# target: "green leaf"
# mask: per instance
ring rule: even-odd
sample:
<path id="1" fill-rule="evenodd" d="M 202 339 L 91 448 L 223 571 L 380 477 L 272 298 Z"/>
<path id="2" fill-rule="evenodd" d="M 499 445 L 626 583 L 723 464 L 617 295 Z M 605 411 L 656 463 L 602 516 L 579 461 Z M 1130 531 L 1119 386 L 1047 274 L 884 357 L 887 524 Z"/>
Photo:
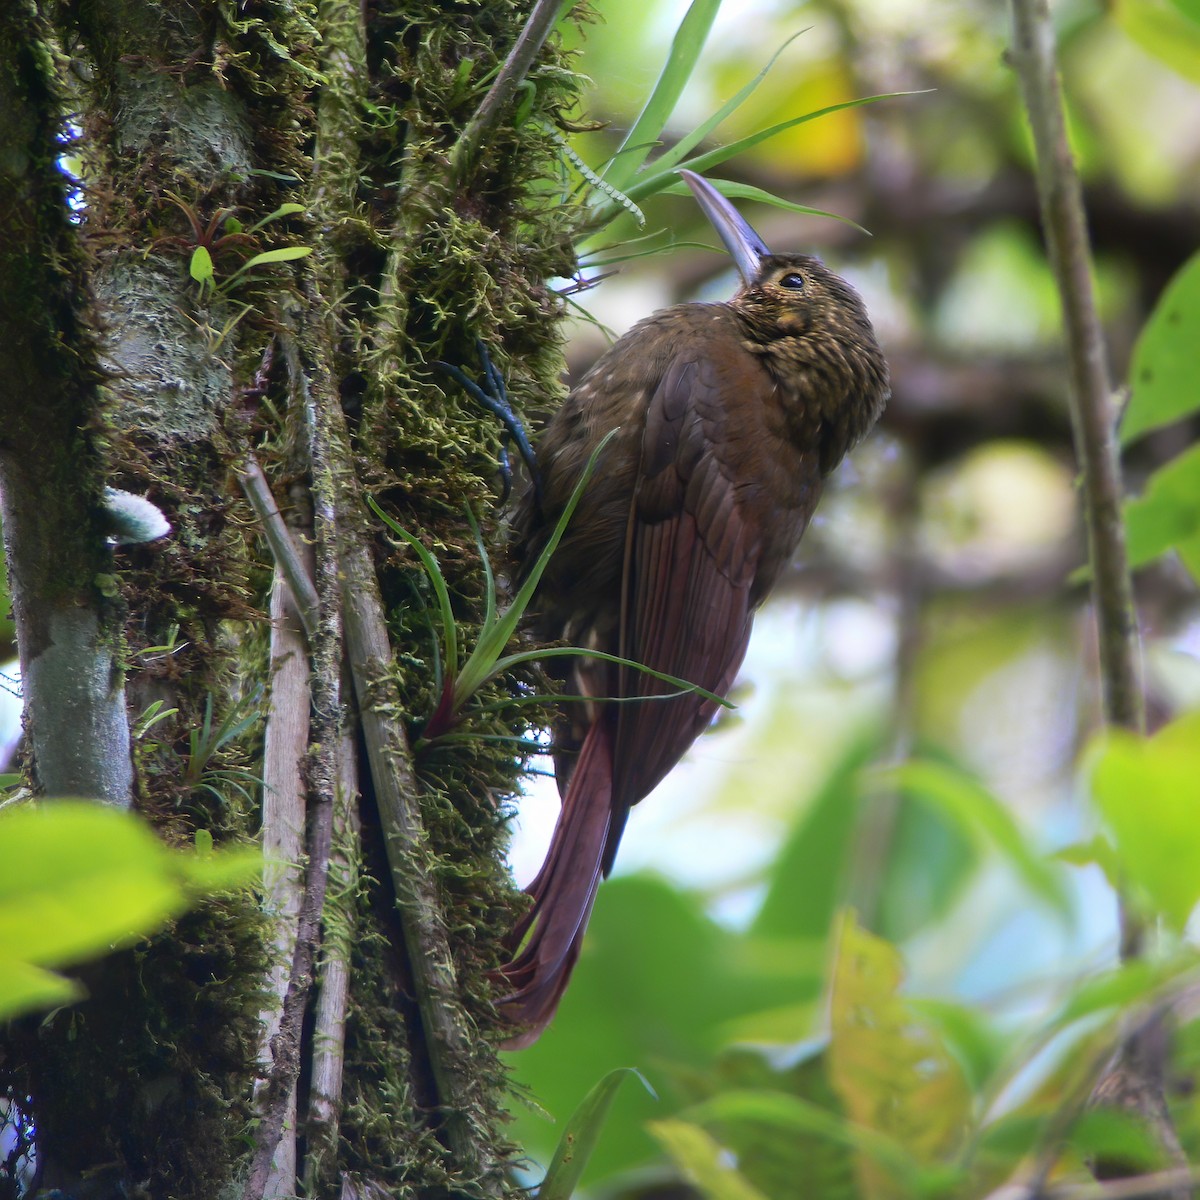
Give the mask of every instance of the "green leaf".
<path id="1" fill-rule="evenodd" d="M 912 1158 L 904 1144 L 887 1134 L 850 1121 L 835 1111 L 829 1111 L 800 1097 L 764 1089 L 730 1089 L 685 1110 L 680 1115 L 686 1120 L 704 1127 L 749 1123 L 772 1129 L 781 1136 L 796 1138 L 811 1136 L 848 1148 L 868 1157 L 894 1179 L 913 1185 L 920 1173 L 919 1164 Z"/>
<path id="2" fill-rule="evenodd" d="M 1120 0 L 1113 6 L 1117 22 L 1127 35 L 1143 49 L 1190 82 L 1200 85 L 1200 28 L 1178 4 L 1169 4 L 1162 0 Z"/>
<path id="3" fill-rule="evenodd" d="M 859 773 L 877 752 L 878 739 L 872 732 L 855 740 L 835 765 L 782 848 L 771 871 L 767 893 L 751 929 L 760 936 L 825 939 L 846 896 L 844 891 L 860 809 L 858 782 Z"/>
<path id="4" fill-rule="evenodd" d="M 622 142 L 604 178 L 621 192 L 629 191 L 625 185 L 637 174 L 651 147 L 656 144 L 694 70 L 720 6 L 721 0 L 693 0 L 676 31 L 668 57 L 658 80 L 642 111 Z"/>
<path id="5" fill-rule="evenodd" d="M 5 814 L 0 822 L 0 956 L 45 965 L 66 962 L 128 940 L 186 907 L 182 876 L 170 854 L 144 823 L 99 805 L 57 801 L 47 806 L 24 806 Z"/>
<path id="6" fill-rule="evenodd" d="M 1126 878 L 1136 884 L 1151 906 L 1180 933 L 1200 896 L 1200 824 L 1197 820 L 1197 803 L 1200 798 L 1200 712 L 1194 712 L 1170 724 L 1148 739 L 1115 728 L 1102 736 L 1091 778 L 1092 797 L 1113 835 L 1117 857 Z"/>
<path id="7" fill-rule="evenodd" d="M 1073 1125 L 1069 1137 L 1069 1144 L 1087 1159 L 1101 1159 L 1107 1162 L 1117 1161 L 1132 1173 L 1147 1172 L 1164 1168 L 1169 1165 L 1161 1148 L 1145 1122 L 1134 1113 L 1107 1107 L 1094 1107 L 1083 1113 Z"/>
<path id="8" fill-rule="evenodd" d="M 1047 1122 L 1046 1117 L 1032 1113 L 1018 1112 L 1004 1114 L 988 1123 L 982 1130 L 975 1148 L 978 1155 L 997 1159 L 1006 1165 L 1006 1170 L 1036 1149 L 1041 1141 Z"/>
<path id="9" fill-rule="evenodd" d="M 909 1003 L 913 1010 L 936 1027 L 943 1041 L 963 1069 L 973 1091 L 980 1092 L 1001 1066 L 1006 1053 L 1011 1047 L 1011 1039 L 992 1024 L 986 1011 L 950 1001 L 914 997 Z"/>
<path id="10" fill-rule="evenodd" d="M 640 1072 L 633 1068 L 618 1068 L 609 1072 L 591 1089 L 567 1122 L 538 1192 L 538 1200 L 568 1200 L 573 1195 L 598 1140 L 610 1107 L 622 1083 L 631 1076 L 639 1079 L 653 1096 L 653 1091 Z"/>
<path id="11" fill-rule="evenodd" d="M 649 1129 L 689 1181 L 699 1187 L 707 1200 L 770 1200 L 746 1180 L 728 1160 L 728 1156 L 717 1141 L 701 1127 L 679 1120 L 671 1119 L 649 1122 Z"/>
<path id="12" fill-rule="evenodd" d="M 202 851 L 192 854 L 180 854 L 175 865 L 179 868 L 190 892 L 220 892 L 239 887 L 251 882 L 262 872 L 262 854 L 260 848 L 248 846 L 239 848 L 225 848 L 218 852 L 206 853 Z"/>
<path id="13" fill-rule="evenodd" d="M 663 1099 L 655 1104 L 640 1089 L 627 1091 L 610 1113 L 604 1134 L 584 1178 L 585 1186 L 653 1157 L 658 1152 L 645 1126 L 649 1119 L 672 1116 L 680 1100 L 665 1070 L 708 1069 L 715 1052 L 729 1042 L 729 1030 L 754 1014 L 819 997 L 824 956 L 795 953 L 796 948 L 733 934 L 707 917 L 699 898 L 648 876 L 627 875 L 614 877 L 601 888 L 571 983 L 551 1026 L 536 1044 L 508 1059 L 519 1084 L 553 1112 L 569 1113 L 579 1101 L 579 1078 L 597 1079 L 614 1068 L 637 1063 Z M 515 1137 L 545 1161 L 558 1140 L 559 1130 L 526 1112 L 517 1111 Z"/>
<path id="14" fill-rule="evenodd" d="M 1143 495 L 1125 502 L 1125 514 L 1130 566 L 1140 566 L 1175 548 L 1193 575 L 1200 582 L 1200 443 L 1162 466 L 1151 476 Z"/>
<path id="15" fill-rule="evenodd" d="M 253 256 L 242 265 L 238 272 L 240 274 L 257 266 L 301 259 L 312 253 L 312 247 L 304 246 L 292 246 L 266 251 Z"/>
<path id="16" fill-rule="evenodd" d="M 952 819 L 970 836 L 996 848 L 1030 887 L 1068 923 L 1072 920 L 1073 913 L 1068 893 L 1060 873 L 1030 847 L 1015 820 L 997 798 L 963 770 L 946 763 L 926 759 L 910 761 L 877 774 L 880 785 L 894 787 L 916 800 L 932 805 Z"/>
<path id="17" fill-rule="evenodd" d="M 23 804 L 0 812 L 0 960 L 1 964 L 0 1015 L 12 1015 L 14 1005 L 21 1009 L 63 1002 L 76 994 L 75 986 L 40 969 L 98 955 L 150 932 L 191 905 L 198 890 L 211 890 L 242 882 L 259 869 L 261 859 L 257 851 L 199 857 L 170 850 L 133 814 L 82 801 L 57 800 L 43 804 Z"/>
<path id="18" fill-rule="evenodd" d="M 840 1104 L 827 1079 L 825 1046 L 817 1040 L 800 1046 L 788 1045 L 788 1064 L 781 1069 L 776 1055 L 736 1043 L 721 1053 L 712 1071 L 695 1076 L 690 1090 L 701 1093 L 700 1103 L 679 1114 L 684 1120 L 704 1126 L 734 1155 L 740 1175 L 770 1198 L 793 1196 L 798 1178 L 805 1181 L 805 1195 L 826 1200 L 856 1200 L 855 1149 L 865 1144 L 858 1131 L 844 1121 Z M 786 1103 L 793 1098 L 801 1102 L 799 1110 Z"/>
<path id="19" fill-rule="evenodd" d="M 82 997 L 83 989 L 72 981 L 24 961 L 15 961 L 0 957 L 0 1017 L 7 1019 L 29 1012 L 47 1009 L 71 1002 Z"/>
<path id="20" fill-rule="evenodd" d="M 248 231 L 252 234 L 266 225 L 280 218 L 305 212 L 305 206 L 298 203 L 291 202 L 282 204 L 275 210 L 251 226 Z"/>
<path id="21" fill-rule="evenodd" d="M 473 511 L 468 504 L 466 511 L 467 518 L 473 534 L 485 577 L 485 611 L 482 623 L 483 628 L 489 628 L 496 618 L 496 590 L 494 574 L 481 529 Z"/>
<path id="22" fill-rule="evenodd" d="M 214 274 L 213 262 L 209 250 L 203 246 L 196 246 L 192 253 L 189 264 L 189 274 L 196 281 L 203 285 L 212 281 Z"/>
<path id="23" fill-rule="evenodd" d="M 675 696 L 695 693 L 726 709 L 736 709 L 735 703 L 690 681 L 652 669 L 635 660 L 584 647 L 567 646 L 543 648 L 519 652 L 497 659 L 486 677 L 491 678 L 523 662 L 556 657 L 580 657 L 593 658 L 630 668 L 680 689 L 675 693 L 630 697 L 580 697 L 591 702 L 626 703 L 652 703 L 670 699 Z M 570 697 L 548 697 L 555 700 L 570 699 Z"/>
<path id="24" fill-rule="evenodd" d="M 655 162 L 656 169 L 663 170 L 673 166 L 680 162 L 712 133 L 750 97 L 789 45 L 808 30 L 799 30 L 785 41 L 756 76 L 708 118 L 663 153 Z"/>
<path id="25" fill-rule="evenodd" d="M 1055 852 L 1054 857 L 1060 861 L 1077 866 L 1097 865 L 1101 870 L 1114 891 L 1120 888 L 1120 870 L 1115 851 L 1111 841 L 1101 833 L 1086 842 L 1074 843 L 1066 846 Z"/>
<path id="26" fill-rule="evenodd" d="M 1200 341 L 1200 256 L 1198 252 L 1177 272 L 1158 301 L 1136 343 L 1130 367 L 1131 398 L 1122 420 L 1120 434 L 1123 444 L 1129 444 L 1150 430 L 1175 421 L 1200 408 L 1200 377 L 1196 372 L 1195 347 Z"/>
<path id="27" fill-rule="evenodd" d="M 773 125 L 696 157 L 680 165 L 700 173 L 787 130 L 837 112 L 900 97 L 923 94 L 923 90 L 878 94 L 837 103 Z M 641 192 L 635 188 L 631 194 L 636 198 Z"/>
<path id="28" fill-rule="evenodd" d="M 531 600 L 545 570 L 562 537 L 604 450 L 619 431 L 619 426 L 609 431 L 592 452 L 545 546 L 512 602 L 491 626 L 482 630 L 476 645 L 454 683 L 454 711 L 458 711 L 463 703 L 495 674 L 497 662 L 514 633 Z"/>
<path id="29" fill-rule="evenodd" d="M 1075 1022 L 1112 1009 L 1126 1009 L 1145 1001 L 1180 975 L 1196 969 L 1195 955 L 1189 953 L 1164 962 L 1151 963 L 1145 960 L 1132 960 L 1084 980 L 1072 993 L 1051 1022 L 1054 1028 L 1063 1028 Z"/>

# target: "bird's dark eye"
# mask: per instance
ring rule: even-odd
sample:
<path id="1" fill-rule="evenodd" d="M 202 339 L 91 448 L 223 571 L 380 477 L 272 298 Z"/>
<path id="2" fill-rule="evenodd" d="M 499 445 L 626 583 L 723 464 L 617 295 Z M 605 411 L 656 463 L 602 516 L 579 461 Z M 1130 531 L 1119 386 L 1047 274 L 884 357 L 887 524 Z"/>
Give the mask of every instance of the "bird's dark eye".
<path id="1" fill-rule="evenodd" d="M 805 284 L 805 279 L 803 275 L 797 272 L 790 272 L 781 277 L 779 284 L 784 288 L 792 290 L 800 290 L 804 288 Z"/>

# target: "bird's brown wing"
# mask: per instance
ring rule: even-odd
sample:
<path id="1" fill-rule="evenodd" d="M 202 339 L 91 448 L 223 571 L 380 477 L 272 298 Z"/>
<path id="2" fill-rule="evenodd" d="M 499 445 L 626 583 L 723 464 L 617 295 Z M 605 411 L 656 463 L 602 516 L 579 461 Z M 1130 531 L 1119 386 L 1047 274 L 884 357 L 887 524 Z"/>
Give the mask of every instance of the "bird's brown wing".
<path id="1" fill-rule="evenodd" d="M 667 365 L 647 407 L 633 502 L 629 511 L 618 640 L 603 647 L 722 695 L 729 689 L 744 654 L 750 630 L 753 586 L 761 548 L 760 521 L 739 502 L 738 462 L 723 461 L 718 448 L 754 439 L 731 438 L 719 366 L 701 352 L 688 353 L 685 346 Z M 527 890 L 534 903 L 509 940 L 516 954 L 502 970 L 508 989 L 498 1006 L 510 1023 L 527 1031 L 507 1043 L 515 1048 L 534 1039 L 553 1014 L 575 961 L 600 878 L 610 870 L 629 809 L 666 775 L 713 716 L 715 704 L 693 693 L 668 695 L 679 690 L 642 672 L 583 659 L 579 669 L 582 689 L 624 701 L 601 709 L 584 738 L 564 796 L 563 808 L 543 868 Z"/>
<path id="2" fill-rule="evenodd" d="M 650 401 L 642 446 L 640 475 L 630 516 L 622 599 L 621 655 L 724 696 L 731 686 L 746 649 L 752 619 L 752 589 L 762 547 L 761 516 L 743 503 L 747 481 L 735 448 L 748 442 L 732 430 L 728 386 L 718 357 L 696 346 L 684 347 L 667 368 Z M 613 814 L 604 866 L 609 869 L 628 810 L 667 774 L 715 714 L 714 703 L 696 694 L 621 703 L 615 717 Z M 642 672 L 624 669 L 615 673 L 618 694 L 624 697 L 664 696 L 675 689 Z M 748 381 L 743 373 L 737 401 L 742 416 L 771 401 L 766 374 L 753 373 Z M 764 390 L 763 396 L 746 395 L 747 388 Z"/>

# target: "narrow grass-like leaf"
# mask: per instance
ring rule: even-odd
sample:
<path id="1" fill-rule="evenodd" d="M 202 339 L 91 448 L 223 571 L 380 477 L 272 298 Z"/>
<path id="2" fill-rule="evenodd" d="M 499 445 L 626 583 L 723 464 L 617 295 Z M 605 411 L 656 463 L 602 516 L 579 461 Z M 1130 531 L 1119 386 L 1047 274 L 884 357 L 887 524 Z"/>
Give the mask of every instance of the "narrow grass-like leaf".
<path id="1" fill-rule="evenodd" d="M 775 124 L 664 170 L 659 170 L 656 161 L 634 181 L 625 183 L 621 189 L 626 197 L 635 202 L 662 191 L 675 181 L 678 166 L 700 173 L 789 129 L 833 113 L 884 100 L 922 93 L 918 90 L 874 95 L 827 106 L 796 118 Z M 617 208 L 610 204 L 600 206 L 588 224 L 594 228 L 603 227 L 619 214 Z"/>
<path id="2" fill-rule="evenodd" d="M 614 428 L 602 440 L 593 451 L 544 549 L 508 608 L 490 627 L 483 630 L 475 647 L 455 681 L 452 708 L 454 712 L 492 676 L 496 660 L 500 658 L 530 602 L 543 573 L 559 543 L 597 463 L 599 456 L 619 430 Z"/>
<path id="3" fill-rule="evenodd" d="M 636 144 L 625 143 L 598 166 L 595 170 L 602 175 L 606 174 L 615 160 L 619 157 L 626 157 L 640 153 L 643 159 L 649 152 L 660 145 L 660 141 L 654 140 Z"/>
<path id="4" fill-rule="evenodd" d="M 871 95 L 833 104 L 795 118 L 780 122 L 700 155 L 680 165 L 699 173 L 763 142 L 787 130 L 834 113 L 886 100 L 921 94 L 929 89 L 914 90 Z M 643 194 L 640 187 L 631 192 L 631 196 Z"/>
<path id="5" fill-rule="evenodd" d="M 577 647 L 552 647 L 518 652 L 497 660 L 489 678 L 502 673 L 521 662 L 539 660 L 544 658 L 569 656 L 595 658 L 633 669 L 681 689 L 673 695 L 682 695 L 695 693 L 726 708 L 736 707 L 732 702 L 690 681 L 653 669 L 638 661 L 596 650 Z M 666 695 L 639 697 L 585 697 L 594 701 L 618 703 L 671 698 Z"/>
<path id="6" fill-rule="evenodd" d="M 434 626 L 434 621 L 429 621 L 429 629 L 432 655 L 434 679 L 433 693 L 439 696 L 443 694 L 444 676 L 442 657 L 440 633 Z M 415 579 L 408 575 L 407 581 L 417 602 L 423 605 L 425 601 L 421 595 Z"/>
<path id="7" fill-rule="evenodd" d="M 633 1068 L 617 1068 L 604 1076 L 588 1093 L 567 1122 L 538 1192 L 538 1200 L 568 1200 L 573 1195 L 598 1140 L 609 1109 L 622 1083 L 629 1077 L 638 1078 L 653 1096 L 653 1090 L 640 1072 Z"/>
<path id="8" fill-rule="evenodd" d="M 246 232 L 252 234 L 272 222 L 283 217 L 304 212 L 306 206 L 293 202 L 289 202 L 281 205 L 275 210 L 250 226 Z"/>
<path id="9" fill-rule="evenodd" d="M 688 239 L 672 240 L 663 241 L 644 249 L 622 253 L 612 253 L 609 257 L 590 259 L 582 265 L 587 269 L 613 266 L 626 262 L 662 254 L 679 249 L 711 249 L 708 243 Z M 629 247 L 667 232 L 666 230 L 659 230 L 648 238 L 638 238 L 622 244 L 607 247 L 614 252 L 622 246 Z M 589 252 L 597 254 L 605 253 L 604 249 L 599 248 Z"/>
<path id="10" fill-rule="evenodd" d="M 720 6 L 720 0 L 693 0 L 676 32 L 666 63 L 647 102 L 619 148 L 605 177 L 611 185 L 628 196 L 627 184 L 636 176 L 650 149 L 660 136 L 693 72 Z M 644 152 L 624 153 L 628 148 L 644 146 Z"/>
<path id="11" fill-rule="evenodd" d="M 668 169 L 683 161 L 690 152 L 722 124 L 757 88 L 787 47 L 808 29 L 802 29 L 787 39 L 772 56 L 759 73 L 714 113 L 655 160 L 654 167 L 659 170 Z"/>
<path id="12" fill-rule="evenodd" d="M 446 733 L 430 741 L 428 745 L 436 744 L 442 746 L 449 744 L 469 744 L 477 741 L 513 744 L 529 754 L 545 754 L 549 751 L 546 745 L 515 735 L 493 734 L 482 734 L 474 732 Z"/>
<path id="13" fill-rule="evenodd" d="M 482 623 L 484 628 L 490 627 L 496 616 L 496 592 L 494 574 L 481 531 L 473 510 L 468 506 L 466 511 L 468 521 L 474 536 L 485 576 L 485 615 Z"/>
<path id="14" fill-rule="evenodd" d="M 838 214 L 789 201 L 761 188 L 738 182 L 707 177 L 707 181 L 728 198 L 756 201 L 799 214 L 832 219 L 847 224 L 869 236 L 871 232 L 851 219 Z M 681 182 L 675 182 L 662 189 L 663 194 L 689 196 L 692 192 Z"/>
<path id="15" fill-rule="evenodd" d="M 563 703 L 575 703 L 594 704 L 598 703 L 633 704 L 668 700 L 696 693 L 699 689 L 689 687 L 673 692 L 644 696 L 609 697 L 578 694 L 544 693 L 529 693 L 483 704 L 471 709 L 471 715 L 477 715 L 502 711 L 511 706 L 538 705 L 551 705 Z M 445 740 L 446 735 L 440 735 L 436 738 L 429 739 L 431 743 Z M 629 660 L 627 666 L 638 669 L 642 665 Z M 727 707 L 734 707 L 727 699 L 724 703 Z"/>
<path id="16" fill-rule="evenodd" d="M 416 537 L 397 524 L 378 504 L 373 497 L 367 496 L 368 505 L 385 523 L 390 529 L 413 548 L 433 587 L 438 601 L 442 627 L 445 670 L 447 677 L 457 677 L 458 651 L 458 635 L 448 588 L 435 558 Z"/>
<path id="17" fill-rule="evenodd" d="M 579 264 L 581 269 L 587 269 L 602 264 L 591 258 L 592 255 L 609 253 L 629 247 L 652 242 L 662 238 L 668 238 L 666 244 L 670 245 L 670 232 L 664 226 L 658 229 L 632 238 L 616 241 L 607 241 L 593 248 L 586 250 L 581 250 L 579 256 Z"/>

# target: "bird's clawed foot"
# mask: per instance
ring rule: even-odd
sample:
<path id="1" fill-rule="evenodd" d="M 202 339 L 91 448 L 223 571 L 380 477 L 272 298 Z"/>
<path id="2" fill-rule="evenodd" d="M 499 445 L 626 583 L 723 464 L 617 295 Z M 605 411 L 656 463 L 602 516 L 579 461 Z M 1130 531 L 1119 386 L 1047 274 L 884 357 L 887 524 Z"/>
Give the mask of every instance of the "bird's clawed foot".
<path id="1" fill-rule="evenodd" d="M 540 505 L 540 485 L 533 451 L 524 427 L 510 405 L 503 377 L 492 361 L 482 340 L 476 338 L 476 347 L 483 370 L 483 377 L 479 383 L 473 382 L 461 368 L 439 360 L 433 364 L 460 385 L 475 401 L 494 414 L 501 422 L 505 431 L 502 437 L 499 464 L 503 483 L 502 502 L 507 500 L 511 492 L 512 474 L 508 452 L 508 442 L 514 443 L 528 470 L 535 497 Z"/>

